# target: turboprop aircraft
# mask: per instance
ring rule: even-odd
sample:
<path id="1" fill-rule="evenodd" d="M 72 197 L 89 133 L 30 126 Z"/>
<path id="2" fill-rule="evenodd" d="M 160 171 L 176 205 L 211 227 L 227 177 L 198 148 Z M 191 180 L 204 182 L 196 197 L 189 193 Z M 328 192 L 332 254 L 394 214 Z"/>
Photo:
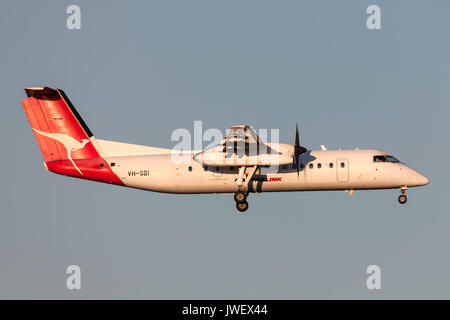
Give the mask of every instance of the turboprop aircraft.
<path id="1" fill-rule="evenodd" d="M 250 125 L 232 126 L 220 144 L 206 150 L 194 151 L 182 151 L 96 139 L 66 95 L 61 89 L 53 89 L 46 87 L 24 89 L 28 97 L 22 104 L 45 161 L 44 165 L 46 169 L 57 174 L 106 183 L 158 192 L 191 194 L 202 193 L 233 193 L 237 210 L 244 213 L 248 208 L 247 196 L 252 193 L 291 191 L 312 191 L 345 190 L 352 194 L 356 190 L 400 188 L 401 192 L 398 198 L 399 203 L 403 204 L 407 202 L 406 188 L 426 185 L 430 182 L 425 176 L 404 164 L 388 153 L 378 150 L 328 150 L 323 146 L 318 150 L 309 150 L 301 146 L 297 125 L 294 144 L 270 143 L 261 140 Z"/>

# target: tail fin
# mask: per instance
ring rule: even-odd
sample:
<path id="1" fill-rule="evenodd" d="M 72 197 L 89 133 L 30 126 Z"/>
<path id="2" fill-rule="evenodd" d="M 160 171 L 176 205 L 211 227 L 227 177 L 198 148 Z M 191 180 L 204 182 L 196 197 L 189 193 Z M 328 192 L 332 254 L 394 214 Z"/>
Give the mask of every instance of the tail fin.
<path id="1" fill-rule="evenodd" d="M 45 161 L 47 168 L 51 171 L 61 174 L 93 180 L 113 183 L 122 184 L 105 161 L 100 155 L 93 143 L 95 143 L 95 138 L 66 95 L 61 89 L 44 88 L 28 88 L 24 89 L 29 99 L 22 100 L 22 104 Z"/>
<path id="2" fill-rule="evenodd" d="M 45 87 L 46 88 L 26 88 L 25 91 L 29 98 L 21 101 L 44 158 L 45 162 L 56 160 L 97 158 L 99 154 L 93 145 L 89 143 L 92 133 L 62 90 Z"/>

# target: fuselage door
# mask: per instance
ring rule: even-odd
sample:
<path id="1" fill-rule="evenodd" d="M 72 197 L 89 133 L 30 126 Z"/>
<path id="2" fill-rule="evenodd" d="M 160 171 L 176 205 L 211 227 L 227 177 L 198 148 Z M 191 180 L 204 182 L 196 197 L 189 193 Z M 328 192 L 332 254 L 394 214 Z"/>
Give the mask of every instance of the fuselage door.
<path id="1" fill-rule="evenodd" d="M 348 182 L 349 178 L 349 163 L 348 159 L 344 158 L 339 158 L 341 159 L 337 159 L 337 164 L 336 162 L 337 168 L 337 178 L 338 182 Z"/>

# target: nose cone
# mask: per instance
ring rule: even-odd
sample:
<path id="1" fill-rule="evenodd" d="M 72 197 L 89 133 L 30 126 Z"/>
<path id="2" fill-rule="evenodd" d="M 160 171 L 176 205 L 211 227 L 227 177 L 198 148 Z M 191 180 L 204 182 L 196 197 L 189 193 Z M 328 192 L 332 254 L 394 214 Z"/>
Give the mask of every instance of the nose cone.
<path id="1" fill-rule="evenodd" d="M 416 171 L 413 172 L 415 173 L 411 175 L 411 182 L 410 186 L 423 186 L 429 184 L 430 181 L 429 180 L 427 177 Z"/>
<path id="2" fill-rule="evenodd" d="M 398 168 L 397 175 L 393 175 L 393 177 L 397 177 L 396 181 L 401 185 L 408 187 L 415 187 L 427 185 L 430 182 L 428 178 L 419 172 L 404 164 L 402 164 L 397 167 Z"/>
<path id="3" fill-rule="evenodd" d="M 418 174 L 418 175 L 416 179 L 417 179 L 417 183 L 420 187 L 421 186 L 429 184 L 430 181 L 429 180 L 427 177 L 419 173 Z"/>

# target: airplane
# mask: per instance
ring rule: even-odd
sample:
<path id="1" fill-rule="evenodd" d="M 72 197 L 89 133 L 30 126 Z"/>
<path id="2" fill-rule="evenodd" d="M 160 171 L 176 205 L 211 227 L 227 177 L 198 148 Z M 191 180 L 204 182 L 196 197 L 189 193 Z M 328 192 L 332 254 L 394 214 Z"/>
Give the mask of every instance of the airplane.
<path id="1" fill-rule="evenodd" d="M 206 150 L 194 151 L 184 151 L 131 144 L 100 139 L 96 139 L 63 90 L 46 87 L 24 88 L 28 98 L 21 102 L 41 151 L 46 169 L 57 174 L 127 187 L 165 193 L 184 194 L 215 193 L 233 193 L 237 211 L 244 212 L 248 209 L 248 196 L 252 193 L 296 191 L 320 191 L 343 190 L 352 194 L 357 190 L 382 189 L 400 189 L 401 193 L 398 198 L 400 205 L 407 202 L 406 188 L 428 185 L 430 179 L 398 160 L 392 155 L 383 151 L 371 149 L 337 150 L 328 150 L 322 145 L 320 150 L 310 150 L 300 145 L 300 138 L 297 124 L 294 144 L 272 143 L 262 141 L 251 126 L 245 125 L 232 126 L 220 144 Z M 174 161 L 174 156 L 183 156 L 184 162 Z"/>

